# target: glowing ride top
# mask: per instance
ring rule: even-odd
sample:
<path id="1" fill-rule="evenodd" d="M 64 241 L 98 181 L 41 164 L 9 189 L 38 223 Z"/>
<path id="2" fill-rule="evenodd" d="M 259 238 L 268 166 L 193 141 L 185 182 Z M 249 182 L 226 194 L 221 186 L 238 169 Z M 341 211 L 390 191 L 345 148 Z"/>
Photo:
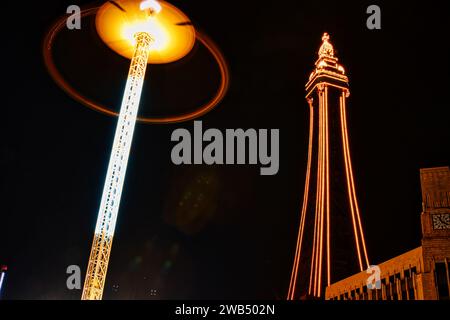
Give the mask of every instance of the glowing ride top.
<path id="1" fill-rule="evenodd" d="M 194 46 L 196 38 L 195 30 L 187 16 L 177 8 L 170 4 L 164 1 L 119 0 L 119 1 L 105 3 L 98 11 L 96 17 L 96 28 L 100 38 L 104 41 L 107 46 L 117 53 L 129 59 L 133 56 L 136 42 L 134 37 L 137 32 L 147 32 L 152 38 L 152 42 L 149 53 L 148 63 L 157 64 L 173 62 L 182 58 L 188 54 Z"/>
<path id="2" fill-rule="evenodd" d="M 219 48 L 207 35 L 195 29 L 189 19 L 179 10 L 165 1 L 148 0 L 144 1 L 130 0 L 108 1 L 100 7 L 89 7 L 82 9 L 80 14 L 83 19 L 96 14 L 96 24 L 97 32 L 108 47 L 125 57 L 131 58 L 133 50 L 134 37 L 129 30 L 140 30 L 135 27 L 141 25 L 145 17 L 152 18 L 150 25 L 147 29 L 142 29 L 149 31 L 155 24 L 162 28 L 156 30 L 155 35 L 174 31 L 167 39 L 171 42 L 181 40 L 177 46 L 157 46 L 150 49 L 148 63 L 170 63 L 177 56 L 181 58 L 188 54 L 195 42 L 192 38 L 207 49 L 217 64 L 220 75 L 220 82 L 217 90 L 209 101 L 203 103 L 191 111 L 163 116 L 146 116 L 138 115 L 137 122 L 152 124 L 156 123 L 161 124 L 182 122 L 198 118 L 215 108 L 223 99 L 228 89 L 229 81 L 229 71 L 227 63 Z M 67 16 L 61 16 L 49 29 L 44 39 L 43 46 L 43 55 L 46 68 L 50 75 L 59 87 L 80 104 L 99 112 L 111 116 L 119 116 L 114 107 L 104 105 L 84 95 L 71 85 L 59 70 L 54 58 L 53 49 L 57 37 L 66 27 Z M 152 43 L 154 47 L 155 38 Z"/>

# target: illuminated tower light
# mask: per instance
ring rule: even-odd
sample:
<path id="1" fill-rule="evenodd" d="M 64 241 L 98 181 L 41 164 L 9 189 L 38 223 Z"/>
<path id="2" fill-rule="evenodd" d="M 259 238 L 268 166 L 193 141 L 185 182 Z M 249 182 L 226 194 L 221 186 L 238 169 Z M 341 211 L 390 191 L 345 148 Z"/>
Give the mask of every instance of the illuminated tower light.
<path id="1" fill-rule="evenodd" d="M 333 214 L 330 204 L 330 165 L 330 126 L 329 121 L 338 121 L 340 126 L 340 136 L 342 147 L 342 155 L 345 174 L 345 187 L 348 199 L 349 214 L 351 218 L 358 264 L 360 271 L 368 267 L 369 263 L 362 225 L 360 212 L 357 200 L 349 145 L 346 109 L 346 100 L 349 94 L 348 81 L 344 68 L 339 64 L 332 45 L 329 41 L 329 36 L 326 32 L 322 38 L 322 44 L 319 50 L 315 69 L 311 74 L 306 85 L 307 97 L 310 114 L 310 122 L 308 156 L 303 202 L 300 218 L 300 223 L 294 260 L 287 298 L 291 300 L 296 298 L 300 262 L 302 258 L 310 259 L 309 270 L 309 281 L 306 291 L 310 296 L 318 298 L 322 297 L 324 285 L 330 285 L 332 278 L 332 269 L 331 234 Z M 307 220 L 311 222 L 313 229 L 311 242 L 312 248 L 310 257 L 301 256 L 305 241 Z M 338 92 L 339 119 L 330 117 L 329 109 L 330 89 Z M 315 182 L 315 194 L 311 195 L 312 188 L 309 186 Z M 317 159 L 315 167 L 312 159 Z"/>
<path id="2" fill-rule="evenodd" d="M 129 155 L 134 131 L 142 89 L 144 81 L 151 41 L 151 36 L 145 32 L 140 32 L 135 35 L 136 43 L 136 48 L 131 63 L 116 130 L 106 178 L 94 236 L 82 298 L 83 300 L 90 299 L 101 299 L 105 283 L 106 275 L 117 218 Z"/>

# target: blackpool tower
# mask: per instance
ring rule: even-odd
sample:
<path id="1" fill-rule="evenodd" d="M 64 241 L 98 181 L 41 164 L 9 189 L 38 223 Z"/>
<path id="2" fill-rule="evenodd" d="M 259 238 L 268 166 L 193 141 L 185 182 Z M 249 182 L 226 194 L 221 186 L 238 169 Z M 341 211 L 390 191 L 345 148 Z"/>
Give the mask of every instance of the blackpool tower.
<path id="1" fill-rule="evenodd" d="M 358 204 L 349 144 L 349 138 L 347 118 L 347 99 L 350 93 L 348 80 L 344 68 L 339 63 L 329 36 L 326 32 L 322 38 L 322 43 L 318 52 L 318 59 L 306 85 L 306 99 L 309 105 L 310 117 L 309 143 L 306 175 L 302 208 L 300 212 L 300 221 L 296 247 L 287 300 L 306 298 L 323 298 L 325 287 L 357 271 L 366 270 L 369 265 L 360 212 Z"/>

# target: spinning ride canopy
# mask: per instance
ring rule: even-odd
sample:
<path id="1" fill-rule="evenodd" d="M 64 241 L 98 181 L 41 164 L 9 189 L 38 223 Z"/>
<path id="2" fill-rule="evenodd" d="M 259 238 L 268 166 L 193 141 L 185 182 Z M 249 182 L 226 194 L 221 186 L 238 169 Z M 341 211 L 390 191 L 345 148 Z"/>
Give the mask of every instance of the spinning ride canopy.
<path id="1" fill-rule="evenodd" d="M 168 63 L 173 62 L 182 58 L 190 52 L 194 45 L 196 38 L 195 30 L 187 16 L 174 6 L 164 1 L 120 0 L 106 3 L 98 9 L 96 17 L 96 29 L 101 39 L 115 52 L 129 59 L 132 58 L 135 47 L 135 40 L 134 35 L 139 32 L 147 32 L 152 38 L 148 63 L 157 64 Z M 154 4 L 149 8 L 144 4 Z"/>

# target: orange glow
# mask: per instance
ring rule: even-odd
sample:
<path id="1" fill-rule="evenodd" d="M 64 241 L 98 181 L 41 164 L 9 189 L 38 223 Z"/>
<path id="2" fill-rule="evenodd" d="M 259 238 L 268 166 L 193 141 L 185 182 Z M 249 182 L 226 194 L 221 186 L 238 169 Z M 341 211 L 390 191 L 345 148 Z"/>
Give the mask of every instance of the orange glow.
<path id="1" fill-rule="evenodd" d="M 318 65 L 319 68 L 322 68 L 327 66 L 327 63 L 326 62 L 322 60 Z"/>
<path id="2" fill-rule="evenodd" d="M 126 12 L 121 11 L 115 6 L 108 2 L 101 6 L 97 13 L 96 20 L 96 29 L 101 39 L 115 52 L 131 60 L 135 44 L 134 35 L 138 32 L 148 32 L 152 38 L 152 44 L 148 61 L 150 63 L 156 64 L 173 62 L 180 59 L 189 53 L 193 47 L 195 42 L 195 30 L 187 16 L 174 6 L 164 1 L 149 1 L 151 2 L 136 0 L 118 0 L 117 2 Z M 148 13 L 147 8 L 152 8 L 153 15 Z M 160 7 L 155 7 L 156 2 Z"/>
<path id="3" fill-rule="evenodd" d="M 353 171 L 349 148 L 347 125 L 346 118 L 347 118 L 346 111 L 345 98 L 346 100 L 345 93 L 343 93 L 342 98 L 344 114 L 345 140 L 346 138 L 347 151 L 349 160 L 350 172 L 351 184 L 352 192 L 355 203 L 356 210 L 359 230 L 361 238 L 365 260 L 366 262 L 366 267 L 369 267 L 369 262 L 367 252 L 364 235 L 362 227 L 360 215 L 359 208 L 357 201 L 355 188 L 354 184 Z M 361 271 L 365 270 L 362 267 Z"/>
<path id="4" fill-rule="evenodd" d="M 306 216 L 307 205 L 309 193 L 310 174 L 311 160 L 312 154 L 313 132 L 314 109 L 311 100 L 309 100 L 310 119 L 309 138 L 308 153 L 307 168 L 303 201 L 302 211 L 300 225 L 300 229 L 298 234 L 296 251 L 293 269 L 292 271 L 291 278 L 288 295 L 288 300 L 293 300 L 295 296 L 295 292 L 298 274 L 298 270 L 301 254 L 301 250 L 303 239 L 304 231 L 304 227 Z"/>
<path id="5" fill-rule="evenodd" d="M 351 210 L 353 228 L 355 236 L 355 240 L 357 249 L 358 259 L 361 271 L 363 271 L 362 259 L 359 245 L 358 232 L 356 225 L 354 208 L 353 195 L 351 188 L 349 168 L 348 159 L 349 156 L 346 136 L 346 132 L 347 128 L 346 129 L 344 102 L 345 97 L 341 96 L 340 99 L 340 105 L 341 125 L 342 137 L 344 157 L 345 162 L 348 194 Z"/>
<path id="6" fill-rule="evenodd" d="M 221 81 L 218 89 L 214 96 L 207 102 L 191 112 L 162 117 L 138 117 L 137 121 L 142 123 L 155 124 L 176 123 L 195 119 L 205 114 L 213 109 L 222 101 L 226 94 L 229 86 L 229 69 L 226 61 L 220 50 L 209 37 L 197 31 L 196 36 L 197 40 L 204 46 L 205 46 L 214 58 L 218 65 L 221 77 Z M 112 108 L 103 105 L 83 95 L 70 85 L 62 75 L 55 64 L 53 56 L 53 49 L 54 41 L 57 36 L 66 26 L 67 17 L 64 15 L 59 18 L 52 26 L 47 33 L 44 39 L 43 46 L 43 55 L 46 68 L 52 78 L 61 89 L 72 98 L 81 104 L 98 112 L 111 116 L 119 116 Z M 84 18 L 96 14 L 100 7 L 95 7 L 82 10 L 81 17 Z"/>
<path id="7" fill-rule="evenodd" d="M 316 245 L 316 249 L 314 257 L 314 295 L 317 295 L 318 271 L 318 256 L 320 249 L 320 221 L 321 199 L 321 195 L 322 187 L 321 189 L 322 173 L 321 161 L 322 155 L 322 147 L 321 143 L 322 137 L 322 113 L 321 115 L 322 105 L 323 101 L 322 100 L 321 92 L 319 90 L 319 105 L 318 109 L 319 117 L 319 141 L 318 164 L 317 163 L 318 168 L 317 189 L 315 219 L 317 220 L 315 236 Z"/>
<path id="8" fill-rule="evenodd" d="M 314 224 L 313 246 L 312 250 L 311 259 L 310 275 L 309 290 L 309 294 L 310 294 L 315 290 L 314 285 L 314 265 L 315 259 L 316 243 L 316 239 L 317 219 L 317 215 L 315 215 Z M 317 202 L 317 197 L 316 199 L 316 204 Z M 317 207 L 316 205 L 316 209 L 317 211 Z"/>
<path id="9" fill-rule="evenodd" d="M 317 251 L 316 264 L 316 273 L 317 291 L 315 291 L 315 295 L 320 296 L 322 267 L 321 268 L 322 252 L 323 219 L 324 181 L 324 166 L 323 168 L 324 160 L 323 162 L 324 154 L 324 146 L 323 142 L 324 136 L 324 95 L 322 90 L 319 90 L 321 105 L 319 110 L 320 118 L 320 181 L 319 205 L 318 218 L 318 242 L 319 250 Z"/>
<path id="10" fill-rule="evenodd" d="M 331 280 L 330 271 L 330 262 L 331 264 L 330 257 L 330 207 L 329 198 L 330 200 L 329 191 L 329 152 L 329 138 L 328 115 L 328 87 L 326 87 L 325 98 L 325 110 L 326 142 L 325 140 L 326 146 L 326 196 L 327 202 L 326 207 L 327 215 L 326 219 L 327 231 L 327 240 L 326 238 L 327 244 L 327 284 L 330 285 L 330 278 Z"/>
<path id="11" fill-rule="evenodd" d="M 322 270 L 323 248 L 323 231 L 324 217 L 325 185 L 324 181 L 325 167 L 325 158 L 326 154 L 325 145 L 325 110 L 326 104 L 324 91 L 321 91 L 321 99 L 322 101 L 320 113 L 321 115 L 321 143 L 321 157 L 320 161 L 321 169 L 321 179 L 320 183 L 321 187 L 320 196 L 320 202 L 319 219 L 320 223 L 319 236 L 319 245 L 318 268 L 317 270 L 318 274 L 318 285 L 317 296 L 320 297 L 322 284 L 321 280 L 322 276 Z"/>
<path id="12" fill-rule="evenodd" d="M 341 133 L 336 137 L 342 140 L 342 152 L 345 177 L 342 186 L 346 190 L 349 204 L 347 210 L 351 216 L 353 232 L 359 267 L 363 270 L 363 250 L 365 262 L 369 265 L 361 221 L 361 217 L 357 200 L 350 151 L 347 128 L 345 99 L 349 96 L 348 83 L 348 78 L 345 74 L 345 69 L 339 64 L 332 45 L 329 41 L 329 35 L 324 33 L 322 45 L 318 53 L 319 57 L 305 87 L 306 95 L 310 108 L 310 132 L 308 154 L 307 176 L 305 180 L 305 192 L 303 200 L 302 213 L 293 268 L 291 275 L 288 299 L 294 299 L 302 246 L 305 234 L 305 220 L 314 218 L 314 227 L 311 241 L 312 245 L 308 294 L 315 297 L 321 298 L 325 286 L 330 286 L 332 281 L 332 254 L 331 249 L 332 205 L 330 192 L 335 191 L 330 189 L 330 179 L 334 179 L 330 172 L 331 160 L 330 153 L 331 143 L 335 140 L 330 141 L 330 129 L 334 131 L 334 126 L 330 127 L 330 121 L 333 125 L 334 117 L 329 120 L 329 98 L 330 88 L 336 89 L 343 94 L 339 97 L 339 114 L 337 120 L 340 124 Z M 316 182 L 315 203 L 313 197 L 308 198 L 309 184 Z M 317 155 L 317 172 L 313 174 L 311 165 L 312 159 Z M 317 94 L 318 102 L 313 105 L 311 96 L 315 99 Z M 312 116 L 315 112 L 318 119 L 314 121 Z M 311 135 L 317 130 L 317 138 Z M 311 174 L 316 175 L 316 179 L 311 179 Z M 307 213 L 307 206 L 311 207 Z M 326 272 L 324 264 L 326 259 Z"/>
<path id="13" fill-rule="evenodd" d="M 310 295 L 312 290 L 313 295 L 317 295 L 317 287 L 318 277 L 317 273 L 318 263 L 319 239 L 319 227 L 320 219 L 319 221 L 320 211 L 320 204 L 321 182 L 321 165 L 322 147 L 321 143 L 322 135 L 322 117 L 321 113 L 322 107 L 322 98 L 320 90 L 318 93 L 319 98 L 318 109 L 319 118 L 318 139 L 319 143 L 317 165 L 316 199 L 314 223 L 313 249 L 312 253 L 311 262 L 310 287 Z"/>

